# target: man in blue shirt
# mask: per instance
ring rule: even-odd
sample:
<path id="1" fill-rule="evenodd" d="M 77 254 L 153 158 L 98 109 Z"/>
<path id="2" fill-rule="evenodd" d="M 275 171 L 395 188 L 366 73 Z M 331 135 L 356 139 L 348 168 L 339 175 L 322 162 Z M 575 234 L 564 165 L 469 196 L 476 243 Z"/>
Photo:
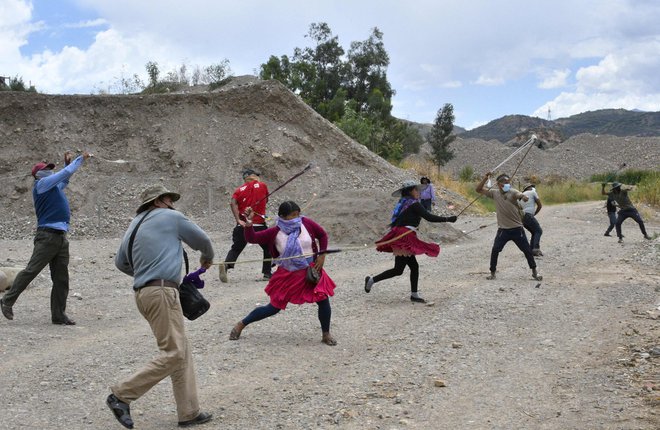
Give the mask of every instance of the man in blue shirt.
<path id="1" fill-rule="evenodd" d="M 35 179 L 32 193 L 38 225 L 34 241 L 34 250 L 26 268 L 17 274 L 11 288 L 0 301 L 0 307 L 3 315 L 9 320 L 13 320 L 13 306 L 20 295 L 40 272 L 49 264 L 53 286 L 51 292 L 51 315 L 53 324 L 64 325 L 75 325 L 75 321 L 69 318 L 65 312 L 69 288 L 69 276 L 68 272 L 69 254 L 69 243 L 66 236 L 69 228 L 70 210 L 68 200 L 64 192 L 70 178 L 91 155 L 85 152 L 72 161 L 72 155 L 68 151 L 64 155 L 65 168 L 57 172 L 53 172 L 55 164 L 42 162 L 35 164 L 32 169 L 32 174 Z"/>

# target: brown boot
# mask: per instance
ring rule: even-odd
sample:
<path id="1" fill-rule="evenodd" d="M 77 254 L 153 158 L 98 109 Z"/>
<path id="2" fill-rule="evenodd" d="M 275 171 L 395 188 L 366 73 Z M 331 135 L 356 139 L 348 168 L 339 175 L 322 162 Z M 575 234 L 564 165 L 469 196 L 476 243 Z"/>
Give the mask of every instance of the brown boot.
<path id="1" fill-rule="evenodd" d="M 231 340 L 238 340 L 240 337 L 242 331 L 245 327 L 245 324 L 240 321 L 233 327 L 233 328 L 230 333 L 229 338 Z"/>

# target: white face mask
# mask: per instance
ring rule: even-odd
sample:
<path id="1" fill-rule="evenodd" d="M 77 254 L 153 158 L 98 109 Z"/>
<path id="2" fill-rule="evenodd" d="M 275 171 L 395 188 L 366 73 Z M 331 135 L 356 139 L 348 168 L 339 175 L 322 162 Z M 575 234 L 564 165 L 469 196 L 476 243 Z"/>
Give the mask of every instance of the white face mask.
<path id="1" fill-rule="evenodd" d="M 503 192 L 507 192 L 511 189 L 511 185 L 509 184 L 504 184 L 502 188 L 502 189 Z"/>
<path id="2" fill-rule="evenodd" d="M 36 173 L 36 179 L 41 179 L 51 175 L 54 173 L 52 169 L 43 169 L 45 170 L 40 170 L 37 172 Z"/>

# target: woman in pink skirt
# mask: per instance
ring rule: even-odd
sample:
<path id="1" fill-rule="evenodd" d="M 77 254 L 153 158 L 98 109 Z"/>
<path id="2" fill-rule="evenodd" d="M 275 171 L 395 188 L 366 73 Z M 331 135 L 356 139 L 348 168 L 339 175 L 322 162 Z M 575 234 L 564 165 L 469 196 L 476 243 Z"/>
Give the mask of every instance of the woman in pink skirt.
<path id="1" fill-rule="evenodd" d="M 325 254 L 319 254 L 327 249 L 328 237 L 324 229 L 311 219 L 300 215 L 300 208 L 295 202 L 287 201 L 280 205 L 278 212 L 279 217 L 276 226 L 258 232 L 253 229 L 251 221 L 253 213 L 249 207 L 246 213 L 247 221 L 244 232 L 246 241 L 250 243 L 269 245 L 272 257 L 280 259 L 274 261 L 279 265 L 264 290 L 270 298 L 270 304 L 256 308 L 242 320 L 235 325 L 230 334 L 230 340 L 238 340 L 243 329 L 249 324 L 272 316 L 285 309 L 288 304 L 318 303 L 318 315 L 322 330 L 322 342 L 333 347 L 337 342 L 330 333 L 331 308 L 328 296 L 334 295 L 335 284 L 323 269 Z M 314 283 L 306 278 L 309 265 L 313 267 L 319 275 L 318 282 Z"/>
<path id="2" fill-rule="evenodd" d="M 409 180 L 404 182 L 402 187 L 394 192 L 392 196 L 401 196 L 392 214 L 390 225 L 391 229 L 383 238 L 376 242 L 378 251 L 394 253 L 395 259 L 394 268 L 385 271 L 375 276 L 366 276 L 365 281 L 365 292 L 369 293 L 374 284 L 383 280 L 402 275 L 406 266 L 410 267 L 411 301 L 425 303 L 425 299 L 420 296 L 418 290 L 419 266 L 415 255 L 425 254 L 434 258 L 439 254 L 440 248 L 438 244 L 423 242 L 416 236 L 416 229 L 419 225 L 422 218 L 432 222 L 456 222 L 457 216 L 444 217 L 431 214 L 420 203 L 420 191 L 425 185 L 418 184 L 414 181 Z"/>

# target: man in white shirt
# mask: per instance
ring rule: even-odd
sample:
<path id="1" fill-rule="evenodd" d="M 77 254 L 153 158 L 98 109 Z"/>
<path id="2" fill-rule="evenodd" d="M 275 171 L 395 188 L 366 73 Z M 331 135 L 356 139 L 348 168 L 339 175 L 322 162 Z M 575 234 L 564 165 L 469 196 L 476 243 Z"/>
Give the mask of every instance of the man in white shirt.
<path id="1" fill-rule="evenodd" d="M 540 249 L 540 239 L 543 231 L 539 223 L 535 217 L 540 211 L 542 207 L 542 203 L 535 188 L 535 184 L 529 183 L 524 185 L 523 190 L 523 194 L 529 198 L 525 201 L 521 200 L 519 203 L 523 211 L 523 226 L 530 232 L 531 236 L 530 244 L 534 256 L 541 256 L 543 255 Z"/>

